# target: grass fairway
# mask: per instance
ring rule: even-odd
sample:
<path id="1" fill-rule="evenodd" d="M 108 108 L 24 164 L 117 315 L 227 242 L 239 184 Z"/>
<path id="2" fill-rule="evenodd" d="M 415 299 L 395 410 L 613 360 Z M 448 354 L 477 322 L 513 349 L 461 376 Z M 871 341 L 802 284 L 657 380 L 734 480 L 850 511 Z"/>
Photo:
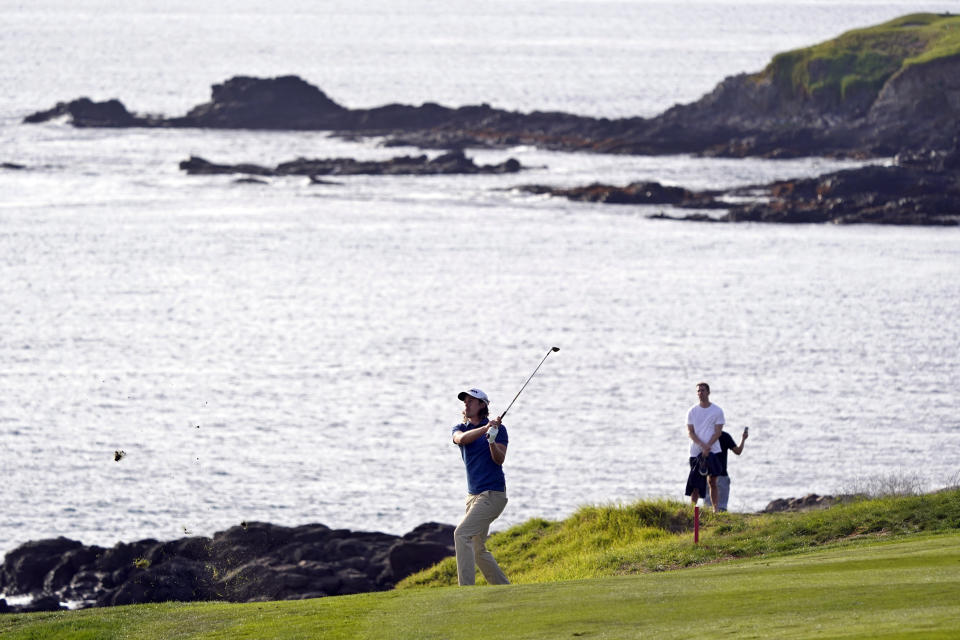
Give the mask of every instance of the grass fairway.
<path id="1" fill-rule="evenodd" d="M 729 562 L 673 571 L 503 587 L 423 588 L 303 601 L 238 604 L 207 603 L 146 605 L 66 612 L 0 616 L 0 634 L 4 638 L 112 639 L 363 638 L 522 638 L 552 640 L 560 638 L 680 638 L 705 637 L 768 638 L 956 638 L 960 633 L 960 533 L 912 536 L 889 542 L 853 542 L 823 550 Z"/>

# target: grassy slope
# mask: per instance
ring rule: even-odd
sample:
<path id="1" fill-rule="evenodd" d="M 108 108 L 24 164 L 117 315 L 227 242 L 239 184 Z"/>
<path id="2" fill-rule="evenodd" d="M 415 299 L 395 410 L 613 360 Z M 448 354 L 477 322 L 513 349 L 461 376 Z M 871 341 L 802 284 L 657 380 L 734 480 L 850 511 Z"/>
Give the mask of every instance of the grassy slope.
<path id="1" fill-rule="evenodd" d="M 552 639 L 560 637 L 691 637 L 702 634 L 705 625 L 734 637 L 911 637 L 956 637 L 960 614 L 960 488 L 931 495 L 862 501 L 815 512 L 766 515 L 738 514 L 706 515 L 700 545 L 691 544 L 689 507 L 677 502 L 643 502 L 621 507 L 586 507 L 564 522 L 531 521 L 493 537 L 490 545 L 517 585 L 493 588 L 417 588 L 412 585 L 449 583 L 449 561 L 409 579 L 401 590 L 304 601 L 239 604 L 209 603 L 146 605 L 67 612 L 0 616 L 0 635 L 4 638 L 122 639 L 227 638 L 473 638 L 479 636 Z M 674 572 L 661 569 L 692 567 Z"/>
<path id="2" fill-rule="evenodd" d="M 374 639 L 503 637 L 554 640 L 558 638 L 674 638 L 701 637 L 709 628 L 711 637 L 763 638 L 861 638 L 956 637 L 960 616 L 960 533 L 913 536 L 907 540 L 712 565 L 679 571 L 504 587 L 417 589 L 303 601 L 242 604 L 167 604 L 0 617 L 0 635 L 11 640 L 54 638 L 65 640 L 142 640 L 274 638 Z"/>
<path id="3" fill-rule="evenodd" d="M 802 513 L 762 514 L 702 513 L 701 545 L 692 544 L 693 518 L 690 506 L 676 501 L 643 501 L 620 507 L 584 507 L 568 519 L 556 523 L 536 518 L 492 537 L 488 545 L 513 583 L 579 579 L 672 569 L 729 559 L 787 552 L 867 537 L 887 538 L 916 532 L 960 529 L 960 488 L 929 495 L 881 498 L 837 505 L 829 509 Z M 408 578 L 398 587 L 456 585 L 456 562 L 450 557 L 434 567 Z"/>
<path id="4" fill-rule="evenodd" d="M 913 64 L 923 64 L 936 59 L 960 54 L 960 15 L 912 14 L 872 27 L 850 31 L 832 40 L 810 47 L 778 54 L 757 78 L 771 80 L 798 97 L 809 97 L 825 105 L 837 105 L 851 97 L 875 96 L 886 81 L 897 72 Z"/>

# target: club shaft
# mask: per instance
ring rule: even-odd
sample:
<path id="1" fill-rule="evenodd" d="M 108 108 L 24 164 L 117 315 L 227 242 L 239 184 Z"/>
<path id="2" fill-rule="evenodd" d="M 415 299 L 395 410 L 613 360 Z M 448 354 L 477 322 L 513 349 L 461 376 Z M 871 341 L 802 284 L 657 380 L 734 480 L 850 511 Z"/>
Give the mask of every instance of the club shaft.
<path id="1" fill-rule="evenodd" d="M 544 357 L 530 376 L 523 385 L 505 410 L 500 414 L 499 419 L 503 418 L 512 406 L 516 400 L 535 375 L 546 359 L 556 348 L 551 348 Z"/>

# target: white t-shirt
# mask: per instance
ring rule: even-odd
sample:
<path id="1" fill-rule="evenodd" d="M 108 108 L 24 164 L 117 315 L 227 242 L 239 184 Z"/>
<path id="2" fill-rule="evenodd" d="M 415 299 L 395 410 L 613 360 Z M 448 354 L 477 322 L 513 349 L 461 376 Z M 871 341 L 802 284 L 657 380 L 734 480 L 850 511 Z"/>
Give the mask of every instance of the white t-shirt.
<path id="1" fill-rule="evenodd" d="M 705 408 L 698 403 L 690 408 L 687 415 L 687 425 L 693 425 L 696 436 L 703 442 L 708 442 L 715 434 L 717 425 L 725 425 L 723 410 L 717 404 L 711 404 Z M 701 447 L 691 440 L 690 457 L 700 455 Z M 719 439 L 712 444 L 711 453 L 721 453 Z"/>

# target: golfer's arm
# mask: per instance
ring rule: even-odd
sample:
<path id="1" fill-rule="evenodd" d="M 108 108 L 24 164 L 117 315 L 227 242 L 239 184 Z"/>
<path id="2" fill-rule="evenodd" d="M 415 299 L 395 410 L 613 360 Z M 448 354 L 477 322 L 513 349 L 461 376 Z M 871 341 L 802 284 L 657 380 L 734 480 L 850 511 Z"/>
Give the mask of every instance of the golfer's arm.
<path id="1" fill-rule="evenodd" d="M 491 457 L 496 464 L 500 465 L 504 464 L 507 446 L 500 443 L 491 443 L 489 446 Z"/>
<path id="2" fill-rule="evenodd" d="M 457 431 L 453 436 L 453 443 L 461 446 L 470 444 L 486 434 L 486 426 L 482 426 L 466 431 Z"/>

